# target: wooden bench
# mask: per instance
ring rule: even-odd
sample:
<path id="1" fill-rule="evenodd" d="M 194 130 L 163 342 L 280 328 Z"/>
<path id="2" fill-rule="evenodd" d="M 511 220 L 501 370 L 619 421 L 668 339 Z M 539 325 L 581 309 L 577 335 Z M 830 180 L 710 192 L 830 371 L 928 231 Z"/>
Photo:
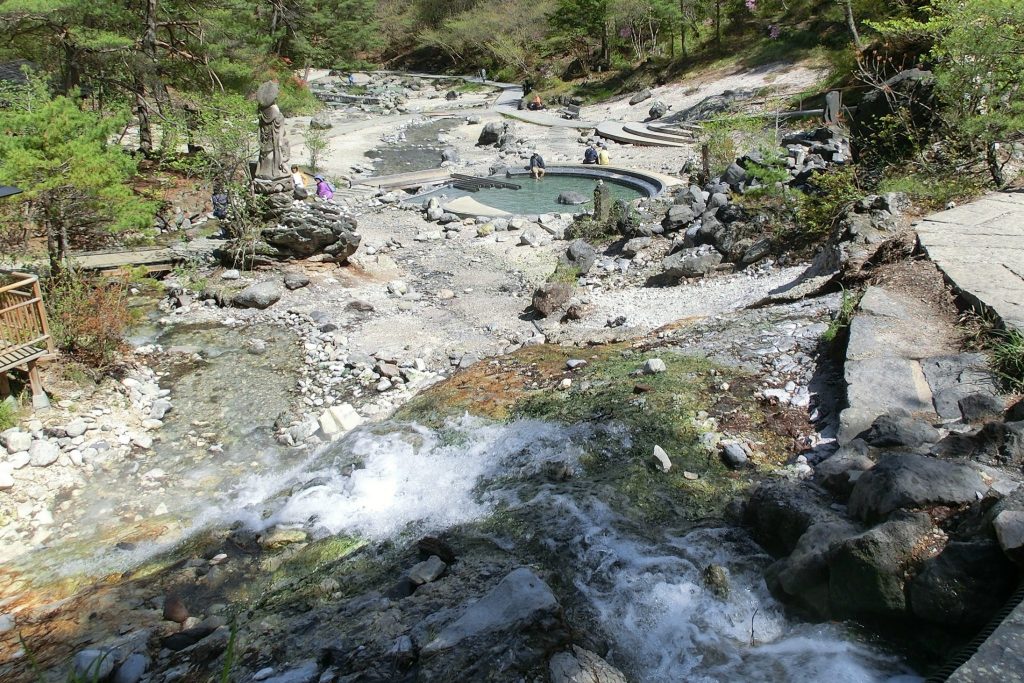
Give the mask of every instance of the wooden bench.
<path id="1" fill-rule="evenodd" d="M 581 113 L 581 106 L 570 104 L 564 107 L 560 112 L 563 118 L 573 120 L 579 120 Z"/>
<path id="2" fill-rule="evenodd" d="M 43 389 L 36 364 L 40 360 L 54 355 L 55 351 L 53 341 L 50 335 L 38 279 L 35 275 L 0 270 L 0 393 L 8 394 L 10 390 L 6 372 L 15 369 L 21 369 L 27 372 L 33 395 L 33 407 L 44 408 L 50 405 Z"/>

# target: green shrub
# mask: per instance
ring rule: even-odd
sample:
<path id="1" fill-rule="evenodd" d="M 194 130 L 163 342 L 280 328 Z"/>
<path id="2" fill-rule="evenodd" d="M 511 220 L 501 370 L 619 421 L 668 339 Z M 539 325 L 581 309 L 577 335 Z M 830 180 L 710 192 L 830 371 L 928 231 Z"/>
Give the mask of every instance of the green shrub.
<path id="1" fill-rule="evenodd" d="M 827 236 L 840 216 L 863 194 L 858 184 L 856 169 L 852 166 L 834 167 L 827 171 L 814 176 L 810 183 L 811 191 L 802 195 L 796 214 L 796 233 L 786 236 L 798 243 L 807 244 Z"/>
<path id="2" fill-rule="evenodd" d="M 848 327 L 853 317 L 856 307 L 859 302 L 860 296 L 843 288 L 841 304 L 839 309 L 827 328 L 822 334 L 821 339 L 826 343 L 831 344 L 839 337 L 841 332 Z"/>
<path id="3" fill-rule="evenodd" d="M 778 143 L 775 130 L 766 128 L 764 119 L 756 117 L 742 116 L 725 116 L 703 122 L 698 142 L 709 145 L 709 169 L 712 176 L 720 176 L 738 157 L 751 152 L 756 152 L 767 158 L 772 158 L 778 155 Z"/>
<path id="4" fill-rule="evenodd" d="M 992 369 L 1000 378 L 1009 391 L 1019 392 L 1024 391 L 1024 334 L 1016 330 L 993 330 L 989 342 L 990 348 Z"/>

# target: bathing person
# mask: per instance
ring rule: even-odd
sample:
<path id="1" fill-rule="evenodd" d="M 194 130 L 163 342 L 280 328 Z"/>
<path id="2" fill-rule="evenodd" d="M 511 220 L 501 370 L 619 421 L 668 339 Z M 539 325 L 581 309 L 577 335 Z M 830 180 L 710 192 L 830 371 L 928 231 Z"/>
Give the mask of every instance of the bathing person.
<path id="1" fill-rule="evenodd" d="M 540 98 L 539 94 L 535 94 L 533 100 L 527 105 L 527 109 L 532 111 L 536 111 L 544 109 L 544 106 Z"/>
<path id="2" fill-rule="evenodd" d="M 599 150 L 597 161 L 598 165 L 610 165 L 610 157 L 607 148 L 606 144 L 602 143 L 600 151 Z"/>
<path id="3" fill-rule="evenodd" d="M 296 199 L 304 199 L 308 197 L 308 190 L 305 188 L 303 175 L 297 165 L 291 165 L 291 176 L 293 183 L 293 197 Z"/>
<path id="4" fill-rule="evenodd" d="M 599 154 L 597 150 L 593 144 L 590 144 L 585 151 L 583 160 L 583 164 L 587 164 L 589 165 L 598 163 Z"/>
<path id="5" fill-rule="evenodd" d="M 323 176 L 318 174 L 314 178 L 316 182 L 316 194 L 320 199 L 329 200 L 333 199 L 335 189 L 329 182 L 325 180 Z"/>
<path id="6" fill-rule="evenodd" d="M 545 162 L 539 153 L 534 152 L 529 161 L 529 169 L 533 178 L 538 179 L 543 178 L 546 172 Z"/>

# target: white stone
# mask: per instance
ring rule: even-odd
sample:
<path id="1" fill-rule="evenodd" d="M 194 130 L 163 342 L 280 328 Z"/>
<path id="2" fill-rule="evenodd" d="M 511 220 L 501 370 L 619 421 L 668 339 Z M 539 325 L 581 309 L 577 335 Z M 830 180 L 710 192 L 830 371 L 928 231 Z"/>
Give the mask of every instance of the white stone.
<path id="1" fill-rule="evenodd" d="M 28 451 L 21 451 L 11 455 L 8 459 L 8 463 L 13 470 L 18 470 L 28 465 L 31 459 L 30 455 Z"/>
<path id="2" fill-rule="evenodd" d="M 31 434 L 15 429 L 6 430 L 1 436 L 9 454 L 10 453 L 16 453 L 22 451 L 26 451 L 30 448 L 32 440 Z"/>
<path id="3" fill-rule="evenodd" d="M 221 275 L 221 279 L 226 280 L 238 280 L 241 276 L 240 272 L 236 269 L 225 270 Z"/>
<path id="4" fill-rule="evenodd" d="M 665 450 L 656 444 L 653 451 L 653 456 L 656 465 L 662 472 L 666 472 L 670 471 L 672 464 Z"/>
<path id="5" fill-rule="evenodd" d="M 654 358 L 646 361 L 643 367 L 644 374 L 655 374 L 664 372 L 668 369 L 665 363 L 661 358 Z"/>
<path id="6" fill-rule="evenodd" d="M 12 473 L 12 469 L 9 464 L 5 463 L 0 464 L 0 490 L 8 490 L 14 487 L 15 483 Z"/>
<path id="7" fill-rule="evenodd" d="M 362 423 L 362 418 L 348 402 L 328 408 L 318 418 L 320 428 L 324 435 L 334 438 L 350 431 Z"/>
<path id="8" fill-rule="evenodd" d="M 56 443 L 44 440 L 38 440 L 34 442 L 29 450 L 30 464 L 35 467 L 46 467 L 56 462 L 60 455 L 60 448 Z"/>
<path id="9" fill-rule="evenodd" d="M 82 436 L 87 429 L 87 426 L 83 420 L 76 419 L 64 427 L 67 437 L 74 438 Z"/>

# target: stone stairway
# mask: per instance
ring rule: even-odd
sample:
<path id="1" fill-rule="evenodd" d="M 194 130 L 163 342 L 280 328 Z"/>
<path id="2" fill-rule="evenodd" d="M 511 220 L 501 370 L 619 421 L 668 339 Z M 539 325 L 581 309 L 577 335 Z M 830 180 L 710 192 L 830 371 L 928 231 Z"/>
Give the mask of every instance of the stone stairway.
<path id="1" fill-rule="evenodd" d="M 676 132 L 666 127 L 657 127 L 647 124 L 641 123 L 606 121 L 598 125 L 596 131 L 599 136 L 620 143 L 641 146 L 652 146 L 682 148 L 692 147 L 695 143 L 692 132 L 686 131 Z"/>

